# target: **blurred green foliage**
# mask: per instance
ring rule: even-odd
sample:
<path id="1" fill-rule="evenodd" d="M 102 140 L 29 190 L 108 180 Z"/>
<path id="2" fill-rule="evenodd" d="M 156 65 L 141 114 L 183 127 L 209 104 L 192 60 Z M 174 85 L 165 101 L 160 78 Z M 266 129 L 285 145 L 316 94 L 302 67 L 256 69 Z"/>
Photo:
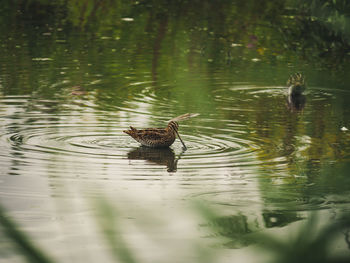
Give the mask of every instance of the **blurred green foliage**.
<path id="1" fill-rule="evenodd" d="M 322 219 L 313 213 L 296 231 L 289 239 L 285 239 L 277 238 L 271 235 L 263 234 L 257 234 L 254 238 L 258 240 L 260 249 L 272 252 L 274 256 L 272 262 L 276 262 L 291 263 L 295 262 L 312 263 L 331 263 L 336 262 L 338 263 L 349 262 L 350 258 L 350 254 L 346 253 L 341 256 L 334 252 L 334 244 L 339 235 L 349 246 L 348 233 L 350 225 L 350 220 L 347 214 L 342 215 L 339 219 L 319 227 L 319 223 Z"/>
<path id="2" fill-rule="evenodd" d="M 196 203 L 197 211 L 205 218 L 207 223 L 203 226 L 211 230 L 215 237 L 223 236 L 226 240 L 225 246 L 232 247 L 240 247 L 254 244 L 254 247 L 272 257 L 266 262 L 287 263 L 301 262 L 304 263 L 332 263 L 336 262 L 341 263 L 349 262 L 350 258 L 350 253 L 339 253 L 335 252 L 335 243 L 339 244 L 339 239 L 343 241 L 346 247 L 350 248 L 349 232 L 350 230 L 350 219 L 348 213 L 341 213 L 335 220 L 325 222 L 319 214 L 314 212 L 296 228 L 283 238 L 278 235 L 259 230 L 257 222 L 249 222 L 246 216 L 241 215 L 225 216 L 220 216 L 219 212 L 214 210 L 207 205 L 200 203 Z M 265 263 L 265 260 L 260 261 Z"/>
<path id="3" fill-rule="evenodd" d="M 95 205 L 97 209 L 96 219 L 100 230 L 108 245 L 111 249 L 112 254 L 114 258 L 115 262 L 132 263 L 136 263 L 133 253 L 124 240 L 121 229 L 122 227 L 120 221 L 121 216 L 115 208 L 105 199 L 96 200 Z"/>
<path id="4" fill-rule="evenodd" d="M 289 236 L 282 238 L 258 229 L 256 223 L 247 221 L 247 217 L 240 215 L 228 217 L 222 217 L 219 212 L 214 210 L 207 204 L 200 202 L 195 202 L 193 208 L 206 222 L 202 225 L 216 235 L 210 237 L 217 242 L 222 241 L 222 236 L 231 241 L 230 246 L 234 243 L 235 247 L 254 245 L 254 249 L 262 250 L 262 255 L 269 255 L 269 260 L 263 259 L 259 262 L 292 263 L 296 262 L 309 263 L 332 263 L 336 262 L 341 263 L 350 262 L 350 253 L 338 253 L 334 251 L 334 244 L 341 239 L 350 248 L 349 232 L 350 228 L 350 219 L 347 213 L 339 214 L 336 219 L 320 224 L 321 220 L 320 216 L 314 213 L 294 230 Z M 134 259 L 138 252 L 126 245 L 127 234 L 123 233 L 121 221 L 122 217 L 117 208 L 104 198 L 95 201 L 96 219 L 98 228 L 110 249 L 111 254 L 116 262 L 135 263 L 141 261 Z M 4 211 L 0 206 L 0 229 L 17 248 L 25 261 L 43 263 L 54 261 L 47 256 L 51 251 L 44 251 L 37 247 L 34 241 L 29 238 Z M 194 252 L 193 262 L 216 262 L 214 254 L 223 252 L 220 247 L 216 247 L 216 251 L 207 252 L 203 243 L 199 246 L 196 240 L 189 240 L 188 244 Z M 145 225 L 141 222 L 149 219 L 149 215 L 145 214 L 143 220 L 137 223 L 143 226 L 144 233 L 147 233 L 146 226 L 161 227 L 154 221 L 150 221 Z M 179 250 L 177 260 L 181 261 L 183 256 Z"/>
<path id="5" fill-rule="evenodd" d="M 5 236 L 9 240 L 10 240 L 14 246 L 17 252 L 19 252 L 27 262 L 36 263 L 45 263 L 56 262 L 52 258 L 48 256 L 48 254 L 34 243 L 30 237 L 23 231 L 20 228 L 14 220 L 7 215 L 4 208 L 0 204 L 0 233 Z M 0 254 L 0 260 L 2 257 L 0 252 Z"/>

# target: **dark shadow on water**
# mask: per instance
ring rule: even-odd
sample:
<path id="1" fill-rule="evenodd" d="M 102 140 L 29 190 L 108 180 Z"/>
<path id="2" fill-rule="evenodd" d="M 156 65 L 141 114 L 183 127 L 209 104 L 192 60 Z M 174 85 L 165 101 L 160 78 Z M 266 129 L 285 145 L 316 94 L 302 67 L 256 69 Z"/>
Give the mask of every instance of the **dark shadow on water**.
<path id="1" fill-rule="evenodd" d="M 293 211 L 280 211 L 276 210 L 272 211 L 268 210 L 264 210 L 262 214 L 265 225 L 266 228 L 281 227 L 285 226 L 289 224 L 303 219 L 303 218 Z"/>
<path id="2" fill-rule="evenodd" d="M 128 153 L 128 159 L 133 160 L 145 160 L 151 163 L 160 165 L 164 165 L 167 167 L 167 171 L 170 172 L 175 172 L 177 171 L 177 167 L 178 161 L 181 157 L 181 156 L 184 152 L 184 150 L 180 153 L 178 157 L 177 157 L 172 149 L 167 147 L 168 148 L 152 148 L 141 146 L 137 148 L 132 150 Z"/>
<path id="3" fill-rule="evenodd" d="M 206 227 L 212 230 L 215 236 L 221 236 L 226 238 L 224 245 L 224 247 L 231 248 L 240 248 L 248 246 L 259 242 L 259 240 L 254 238 L 254 234 L 260 233 L 262 231 L 266 228 L 282 227 L 292 223 L 304 219 L 294 212 L 282 211 L 270 211 L 266 210 L 262 212 L 263 224 L 259 224 L 258 219 L 251 218 L 247 215 L 240 213 L 232 215 L 221 216 L 215 215 L 211 217 L 207 224 L 203 224 L 202 227 Z"/>
<path id="4" fill-rule="evenodd" d="M 287 99 L 287 101 L 288 109 L 292 112 L 300 112 L 304 109 L 306 102 L 306 97 L 303 95 L 294 95 L 296 96 L 289 95 Z"/>

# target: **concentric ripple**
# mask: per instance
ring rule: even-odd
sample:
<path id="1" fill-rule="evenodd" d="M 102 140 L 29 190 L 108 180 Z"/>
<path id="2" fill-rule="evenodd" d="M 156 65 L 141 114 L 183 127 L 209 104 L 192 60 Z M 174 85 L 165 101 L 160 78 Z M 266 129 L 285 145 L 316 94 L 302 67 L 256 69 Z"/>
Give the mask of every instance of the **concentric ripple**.
<path id="1" fill-rule="evenodd" d="M 186 160 L 182 161 L 189 164 L 187 169 L 205 169 L 228 168 L 234 166 L 239 166 L 244 164 L 248 164 L 253 161 L 254 152 L 259 147 L 248 141 L 234 137 L 216 136 L 200 135 L 196 136 L 192 135 L 182 135 L 183 139 L 186 141 L 186 145 L 188 148 L 188 153 L 186 153 Z"/>
<path id="2" fill-rule="evenodd" d="M 28 127 L 17 132 L 3 135 L 1 139 L 3 143 L 7 141 L 7 150 L 10 155 L 0 155 L 0 161 L 5 163 L 5 159 L 10 159 L 12 163 L 16 163 L 16 171 L 11 170 L 11 174 L 33 174 L 46 176 L 50 174 L 62 177 L 73 177 L 78 176 L 92 179 L 97 178 L 104 170 L 108 179 L 140 180 L 141 179 L 152 180 L 169 172 L 177 172 L 184 175 L 197 175 L 191 179 L 192 184 L 202 184 L 222 177 L 224 173 L 241 170 L 245 165 L 245 173 L 254 173 L 254 169 L 250 172 L 250 167 L 255 167 L 256 162 L 253 157 L 258 147 L 242 139 L 233 139 L 229 140 L 219 136 L 215 138 L 205 135 L 194 136 L 182 132 L 182 137 L 188 147 L 187 151 L 183 151 L 182 146 L 178 140 L 165 152 L 158 149 L 150 149 L 146 151 L 134 140 L 122 132 L 121 128 L 110 128 L 110 126 L 96 125 L 90 123 L 86 126 L 78 125 L 52 125 L 48 127 L 40 126 L 34 128 Z M 183 178 L 187 183 L 187 179 Z"/>
<path id="3" fill-rule="evenodd" d="M 4 97 L 2 101 L 6 114 L 3 118 L 5 124 L 2 128 L 1 145 L 8 150 L 11 159 L 32 166 L 54 161 L 57 171 L 62 167 L 73 167 L 78 165 L 81 173 L 100 170 L 102 165 L 108 166 L 111 170 L 130 178 L 134 175 L 155 173 L 162 174 L 168 171 L 177 171 L 188 175 L 195 174 L 197 179 L 207 180 L 229 174 L 254 176 L 262 171 L 281 175 L 291 172 L 290 157 L 298 152 L 305 151 L 310 143 L 308 136 L 299 136 L 295 134 L 289 134 L 291 127 L 296 127 L 299 120 L 290 118 L 289 110 L 286 106 L 285 91 L 282 87 L 260 87 L 243 83 L 226 82 L 217 79 L 216 88 L 212 93 L 212 101 L 217 102 L 216 113 L 202 111 L 200 116 L 180 124 L 180 133 L 187 146 L 188 150 L 184 152 L 178 139 L 172 146 L 169 153 L 161 153 L 167 157 L 161 157 L 156 161 L 157 151 L 149 152 L 140 150 L 140 145 L 121 131 L 132 125 L 138 128 L 164 126 L 174 113 L 169 113 L 168 105 L 177 105 L 178 99 L 162 97 L 162 91 L 153 87 L 154 81 L 133 82 L 127 88 L 133 98 L 126 101 L 122 101 L 114 107 L 108 107 L 114 101 L 108 91 L 102 98 L 109 110 L 116 110 L 116 117 L 112 111 L 101 111 L 101 107 L 94 102 L 96 94 L 92 92 L 85 97 L 74 97 L 64 101 L 61 111 L 51 113 L 52 108 L 58 107 L 59 101 L 38 99 L 27 97 Z M 3 151 L 2 162 L 9 162 L 8 154 Z M 270 136 L 275 129 L 279 129 L 280 135 Z M 157 116 L 151 113 L 154 108 L 158 109 Z M 188 110 L 179 106 L 178 113 Z M 168 83 L 157 83 L 166 89 Z M 285 136 L 290 136 L 291 142 Z M 83 170 L 85 164 L 88 169 Z"/>
<path id="4" fill-rule="evenodd" d="M 207 117 L 206 112 L 202 112 L 200 116 L 180 124 L 180 133 L 187 146 L 188 150 L 184 152 L 178 139 L 171 147 L 170 152 L 157 153 L 157 149 L 146 151 L 140 149 L 140 145 L 121 131 L 131 125 L 139 127 L 165 126 L 171 115 L 166 113 L 155 115 L 151 114 L 150 109 L 157 106 L 160 111 L 167 111 L 168 105 L 178 103 L 175 99 L 164 99 L 157 90 L 148 85 L 153 83 L 145 81 L 132 84 L 127 88 L 132 91 L 133 99 L 122 103 L 118 106 L 110 109 L 118 109 L 118 116 L 114 118 L 110 112 L 101 112 L 101 108 L 91 101 L 96 94 L 90 92 L 89 97 L 79 97 L 64 103 L 63 111 L 51 113 L 51 107 L 57 107 L 58 102 L 54 100 L 36 100 L 28 97 L 24 98 L 6 98 L 2 101 L 7 105 L 8 114 L 4 117 L 6 124 L 3 128 L 1 142 L 8 151 L 2 153 L 1 162 L 8 162 L 10 156 L 11 160 L 36 169 L 37 173 L 47 173 L 47 167 L 51 167 L 50 172 L 59 174 L 63 170 L 67 171 L 71 169 L 87 176 L 91 173 L 96 174 L 107 167 L 110 174 L 116 172 L 120 178 L 133 178 L 133 176 L 156 174 L 160 175 L 169 172 L 180 172 L 187 175 L 197 175 L 196 180 L 211 180 L 229 174 L 236 174 L 255 175 L 260 163 L 274 163 L 278 165 L 284 165 L 287 161 L 282 158 L 256 158 L 264 142 L 261 138 L 250 133 L 249 128 L 239 120 L 243 114 L 238 115 L 238 120 L 232 120 L 213 116 Z M 224 112 L 231 108 L 231 101 L 226 99 L 221 100 L 219 95 L 220 107 L 216 110 Z M 248 87 L 251 94 L 246 96 L 251 97 L 259 94 L 257 87 Z M 243 112 L 251 110 L 246 107 L 241 107 Z M 243 89 L 232 89 L 234 94 Z M 107 107 L 110 102 L 110 98 L 106 96 Z M 28 105 L 32 105 L 32 111 L 27 111 Z M 23 167 L 23 173 L 30 171 Z M 222 92 L 217 88 L 217 93 Z"/>
<path id="5" fill-rule="evenodd" d="M 181 188 L 187 198 L 198 198 L 222 205 L 241 209 L 251 206 L 276 210 L 288 207 L 295 210 L 326 209 L 330 207 L 329 202 L 322 198 L 309 199 L 294 188 L 307 186 L 308 173 L 313 173 L 313 165 L 317 174 L 321 157 L 313 147 L 317 138 L 322 137 L 320 130 L 325 134 L 338 134 L 338 140 L 328 135 L 325 152 L 336 155 L 337 160 L 348 159 L 349 138 L 347 133 L 333 127 L 346 125 L 333 118 L 328 118 L 332 123 L 314 130 L 310 122 L 325 104 L 327 108 L 337 97 L 329 90 L 330 95 L 322 91 L 307 94 L 306 107 L 294 112 L 288 107 L 284 87 L 264 86 L 214 79 L 214 89 L 209 91 L 197 102 L 192 96 L 198 93 L 185 89 L 174 95 L 168 83 L 149 80 L 130 83 L 119 89 L 115 87 L 105 90 L 93 90 L 72 95 L 69 87 L 61 89 L 63 94 L 54 99 L 37 98 L 29 96 L 3 96 L 0 100 L 0 145 L 1 149 L 0 156 L 1 173 L 12 179 L 14 175 L 24 175 L 28 178 L 53 178 L 53 186 L 63 178 L 78 183 L 104 182 L 113 188 L 137 186 L 143 189 L 153 185 L 165 190 Z M 165 127 L 169 119 L 186 112 L 201 113 L 196 117 L 179 123 L 179 132 L 188 149 L 183 149 L 179 139 L 168 149 L 152 149 L 143 147 L 122 131 L 131 125 L 137 128 Z M 194 88 L 202 89 L 202 80 L 194 80 Z"/>

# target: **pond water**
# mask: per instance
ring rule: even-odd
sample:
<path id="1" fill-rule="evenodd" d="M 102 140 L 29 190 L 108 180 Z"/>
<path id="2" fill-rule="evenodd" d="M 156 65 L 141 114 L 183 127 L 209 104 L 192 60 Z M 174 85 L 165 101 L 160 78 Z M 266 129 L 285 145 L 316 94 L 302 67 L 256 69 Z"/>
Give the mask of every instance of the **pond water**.
<path id="1" fill-rule="evenodd" d="M 178 37 L 176 41 L 166 36 L 166 23 L 162 24 L 154 37 L 149 37 L 148 42 L 126 36 L 125 28 L 135 21 L 123 18 L 122 33 L 107 31 L 93 37 L 59 27 L 20 26 L 0 39 L 0 109 L 0 201 L 8 212 L 37 243 L 62 262 L 91 262 L 111 260 L 107 246 L 100 243 L 101 234 L 95 221 L 99 221 L 93 199 L 106 198 L 115 205 L 126 225 L 121 230 L 130 247 L 139 253 L 144 262 L 154 262 L 165 257 L 170 261 L 181 250 L 188 263 L 193 255 L 188 250 L 188 241 L 206 228 L 193 219 L 189 202 L 195 200 L 205 201 L 220 212 L 225 221 L 221 235 L 230 239 L 222 246 L 236 249 L 223 256 L 223 262 L 234 257 L 259 261 L 247 249 L 243 236 L 248 233 L 261 231 L 281 233 L 289 233 L 313 211 L 320 211 L 322 218 L 335 219 L 340 212 L 350 212 L 350 131 L 350 92 L 346 73 L 331 71 L 299 60 L 273 59 L 245 46 L 231 44 L 230 53 L 218 46 L 216 56 L 205 54 L 205 48 L 190 47 Z M 200 114 L 196 117 L 180 122 L 179 132 L 188 149 L 184 151 L 179 140 L 167 149 L 151 149 L 143 147 L 122 131 L 131 125 L 138 128 L 165 127 L 169 119 L 187 112 Z M 295 105 L 288 103 L 286 82 L 290 74 L 300 71 L 306 76 L 307 86 L 303 102 Z M 6 240 L 1 238 L 2 253 L 0 257 L 20 263 L 20 257 Z"/>

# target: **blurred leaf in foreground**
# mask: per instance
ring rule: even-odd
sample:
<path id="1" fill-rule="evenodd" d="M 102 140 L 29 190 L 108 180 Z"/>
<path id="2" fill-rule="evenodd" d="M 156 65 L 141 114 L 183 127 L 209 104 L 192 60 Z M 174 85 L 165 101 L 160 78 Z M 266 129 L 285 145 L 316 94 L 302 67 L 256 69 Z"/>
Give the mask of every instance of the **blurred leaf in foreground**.
<path id="1" fill-rule="evenodd" d="M 235 219 L 235 224 L 230 223 L 230 229 L 237 232 L 229 236 L 222 230 L 226 227 L 224 223 L 228 220 L 221 220 L 227 218 L 219 215 L 219 213 L 213 210 L 204 204 L 196 203 L 195 206 L 199 212 L 205 219 L 208 223 L 205 225 L 215 234 L 231 238 L 234 244 L 240 244 L 246 246 L 253 244 L 265 254 L 271 254 L 272 262 L 283 263 L 293 263 L 297 262 L 306 263 L 332 263 L 336 262 L 341 263 L 350 262 L 350 251 L 343 252 L 335 251 L 335 247 L 338 245 L 337 241 L 343 236 L 347 247 L 350 249 L 350 240 L 349 236 L 350 228 L 350 216 L 344 213 L 339 219 L 331 221 L 320 227 L 320 216 L 315 213 L 311 214 L 309 218 L 297 229 L 296 233 L 291 233 L 290 238 L 278 238 L 271 234 L 265 232 L 267 231 L 257 231 L 254 233 L 248 229 L 245 233 L 236 228 L 237 224 Z"/>
<path id="2" fill-rule="evenodd" d="M 48 263 L 55 262 L 49 256 L 36 246 L 34 244 L 26 234 L 22 231 L 19 228 L 15 222 L 5 214 L 5 211 L 0 204 L 0 225 L 4 228 L 2 228 L 5 235 L 17 246 L 18 250 L 28 262 L 43 263 Z"/>

